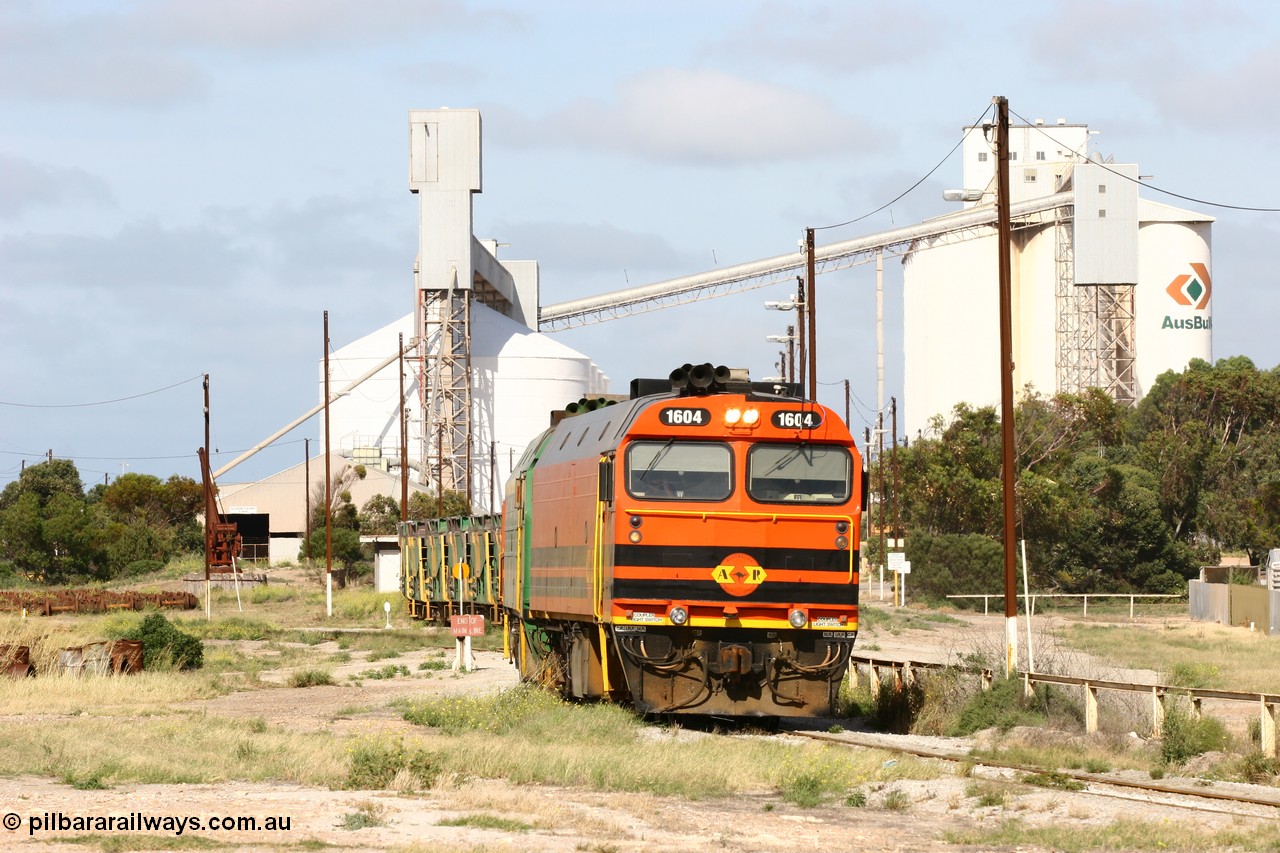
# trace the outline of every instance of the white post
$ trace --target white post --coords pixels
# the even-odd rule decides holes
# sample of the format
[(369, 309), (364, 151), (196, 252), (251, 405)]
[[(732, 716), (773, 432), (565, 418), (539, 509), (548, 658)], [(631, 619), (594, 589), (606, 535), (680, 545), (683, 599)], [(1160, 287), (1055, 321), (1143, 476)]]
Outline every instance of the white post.
[(384, 601), (384, 611), (386, 615), (386, 622), (384, 628), (387, 629), (391, 629), (392, 627), (390, 619), (390, 614), (391, 606), (389, 601)]
[(333, 614), (333, 606), (332, 601), (333, 595), (332, 576), (332, 572), (326, 570), (326, 615), (331, 618)]
[(1017, 620), (1016, 615), (1006, 617), (1006, 675), (1010, 676), (1016, 673), (1018, 656), (1017, 647)]
[(1029, 582), (1028, 577), (1029, 573), (1026, 556), (1025, 539), (1021, 539), (1020, 544), (1022, 560), (1024, 596), (1027, 600), (1026, 625), (1027, 642), (1028, 672), (1036, 672), (1035, 668), (1032, 641), (1032, 615), (1034, 608), (1034, 603), (1029, 594)]

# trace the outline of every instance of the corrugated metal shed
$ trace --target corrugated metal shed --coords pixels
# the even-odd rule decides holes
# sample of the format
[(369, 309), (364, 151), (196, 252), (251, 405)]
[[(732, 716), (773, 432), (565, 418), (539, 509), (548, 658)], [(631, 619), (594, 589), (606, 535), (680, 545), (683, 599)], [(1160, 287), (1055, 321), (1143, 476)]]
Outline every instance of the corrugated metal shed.
[[(223, 512), (229, 514), (268, 514), (271, 535), (300, 534), (305, 530), (306, 492), (306, 464), (301, 463), (255, 483), (221, 484), (219, 490)], [(362, 479), (355, 479), (345, 488), (351, 492), (352, 501), (359, 510), (374, 495), (387, 495), (399, 502), (401, 488), (399, 472), (392, 474), (371, 466), (366, 466), (366, 476)], [(314, 496), (317, 489), (323, 489), (325, 472), (324, 457), (322, 453), (310, 461), (310, 487)], [(331, 453), (331, 466), (334, 476), (357, 463)], [(410, 492), (422, 492), (427, 490), (410, 479)]]

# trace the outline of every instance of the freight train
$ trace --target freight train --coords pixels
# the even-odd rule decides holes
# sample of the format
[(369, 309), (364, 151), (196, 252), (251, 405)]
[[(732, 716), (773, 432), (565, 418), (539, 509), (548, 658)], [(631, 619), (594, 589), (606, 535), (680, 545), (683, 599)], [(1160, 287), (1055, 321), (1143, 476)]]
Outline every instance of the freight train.
[[(745, 371), (687, 364), (662, 380), (633, 380), (630, 399), (607, 405), (573, 406), (527, 448), (506, 486), (495, 606), (503, 618), (508, 653), (524, 680), (541, 682), (568, 697), (619, 701), (645, 713), (729, 716), (823, 716), (831, 711), (858, 629), (859, 531), (866, 490), (861, 458), (846, 426), (831, 410), (803, 397), (796, 384), (750, 381)], [(403, 582), (411, 613), (427, 618), (436, 614), (414, 560), (440, 546), (423, 544), (421, 523), (401, 526), (407, 558)], [(447, 582), (448, 555), (434, 558), (441, 581)], [(443, 583), (434, 602), (442, 606)]]

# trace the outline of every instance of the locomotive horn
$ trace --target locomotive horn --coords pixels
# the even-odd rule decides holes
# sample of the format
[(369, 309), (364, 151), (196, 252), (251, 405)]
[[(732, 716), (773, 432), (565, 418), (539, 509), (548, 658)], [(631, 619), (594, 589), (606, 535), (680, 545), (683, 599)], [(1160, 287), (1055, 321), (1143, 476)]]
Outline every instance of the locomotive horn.
[(687, 364), (672, 371), (669, 377), (673, 390), (683, 390), (687, 383), (689, 378), (688, 373), (692, 366)]
[(711, 364), (705, 363), (696, 366), (689, 373), (689, 383), (692, 388), (702, 390), (710, 387), (715, 377), (715, 371)]

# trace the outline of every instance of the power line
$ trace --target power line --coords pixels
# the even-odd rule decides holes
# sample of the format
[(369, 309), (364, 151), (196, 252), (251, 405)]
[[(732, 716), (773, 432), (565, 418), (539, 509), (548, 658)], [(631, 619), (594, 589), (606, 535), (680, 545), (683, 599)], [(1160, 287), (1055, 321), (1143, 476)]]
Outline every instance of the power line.
[[(1211, 207), (1249, 212), (1280, 212), (1280, 208), (1258, 207), (1216, 202), (1181, 194), (1129, 176), (1110, 168), (1105, 164), (1096, 161), (1094, 164), (1102, 168), (1111, 174), (1159, 193), (1197, 204)], [(1010, 112), (1029, 127), (1033, 127), (1048, 138), (1053, 139), (1043, 128), (1030, 122), (1012, 110)]]
[(917, 188), (947, 162), (950, 158), (961, 146), (973, 130), (978, 127), (987, 114), (993, 107), (990, 104), (978, 118), (968, 126), (958, 142), (948, 152), (932, 169), (908, 188), (893, 199), (876, 209), (866, 214), (837, 224), (815, 227), (814, 230), (827, 230), (837, 228), (856, 223), (872, 216), (884, 210), (903, 198)]
[(203, 373), (194, 377), (158, 389), (124, 397), (108, 400), (84, 403), (58, 404), (34, 404), (4, 401), (0, 401), (0, 405), (28, 408), (65, 408), (88, 407), (106, 405), (135, 399), (163, 392), (194, 381), (203, 379)]

